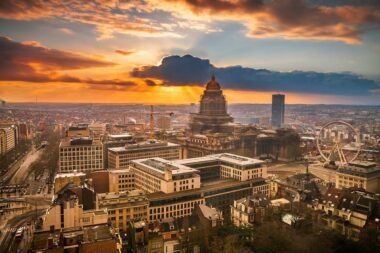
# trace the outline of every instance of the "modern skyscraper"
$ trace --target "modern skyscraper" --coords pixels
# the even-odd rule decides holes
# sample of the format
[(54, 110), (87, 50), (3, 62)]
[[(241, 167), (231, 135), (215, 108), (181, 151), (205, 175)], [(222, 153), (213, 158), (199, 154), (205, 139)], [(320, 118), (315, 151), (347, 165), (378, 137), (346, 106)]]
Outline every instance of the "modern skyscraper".
[(281, 94), (273, 94), (272, 97), (272, 117), (271, 121), (272, 123), (272, 127), (276, 128), (280, 128), (283, 126), (284, 122), (285, 102), (285, 95)]

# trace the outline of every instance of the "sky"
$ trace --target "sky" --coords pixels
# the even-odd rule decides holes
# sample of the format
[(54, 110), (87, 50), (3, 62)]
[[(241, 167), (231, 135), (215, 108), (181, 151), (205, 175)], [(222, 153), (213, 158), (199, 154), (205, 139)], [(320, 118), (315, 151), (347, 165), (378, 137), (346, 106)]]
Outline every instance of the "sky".
[(197, 103), (206, 83), (213, 73), (222, 87), (229, 103), (271, 103), (271, 95), (275, 93), (285, 93), (287, 103), (300, 104), (357, 104), (380, 105), (380, 1), (374, 0), (165, 0), (0, 0), (0, 99), (10, 102), (28, 102), (111, 103), (179, 104)]

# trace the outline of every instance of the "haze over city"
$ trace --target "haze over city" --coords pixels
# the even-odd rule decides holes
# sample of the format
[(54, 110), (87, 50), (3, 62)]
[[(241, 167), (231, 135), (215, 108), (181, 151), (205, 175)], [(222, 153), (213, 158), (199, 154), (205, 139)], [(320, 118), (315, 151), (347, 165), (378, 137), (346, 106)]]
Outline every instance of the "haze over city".
[(0, 253), (21, 253), (343, 253), (380, 252), (380, 0), (55, 0), (0, 0)]

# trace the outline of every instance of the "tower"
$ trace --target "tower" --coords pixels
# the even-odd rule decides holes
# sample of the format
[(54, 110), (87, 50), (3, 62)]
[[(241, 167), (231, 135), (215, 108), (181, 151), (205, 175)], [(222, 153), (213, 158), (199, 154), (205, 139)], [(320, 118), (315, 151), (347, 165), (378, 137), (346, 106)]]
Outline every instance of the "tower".
[(226, 124), (232, 122), (233, 118), (227, 113), (227, 103), (220, 85), (216, 80), (215, 76), (212, 74), (211, 80), (206, 84), (204, 92), (201, 96), (199, 112), (192, 115), (192, 119), (190, 125), (190, 130), (194, 133), (200, 133), (209, 132), (213, 133), (224, 132), (228, 131)]
[(274, 128), (280, 128), (283, 126), (284, 122), (285, 102), (285, 95), (281, 94), (273, 94), (272, 97), (272, 117), (271, 121), (273, 129)]

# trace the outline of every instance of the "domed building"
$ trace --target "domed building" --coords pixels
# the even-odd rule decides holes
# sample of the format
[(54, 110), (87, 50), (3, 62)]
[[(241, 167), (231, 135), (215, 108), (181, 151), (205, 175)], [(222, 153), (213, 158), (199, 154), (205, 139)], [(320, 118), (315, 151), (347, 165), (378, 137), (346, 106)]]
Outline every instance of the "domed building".
[(211, 79), (206, 85), (200, 100), (199, 112), (191, 115), (191, 120), (188, 129), (184, 136), (177, 136), (176, 140), (171, 137), (167, 140), (181, 144), (183, 146), (182, 155), (185, 158), (201, 157), (207, 155), (227, 152), (250, 157), (269, 157), (278, 160), (288, 161), (296, 159), (299, 154), (299, 136), (290, 129), (272, 130), (264, 130), (251, 125), (245, 125), (233, 123), (233, 119), (227, 112), (227, 102), (220, 85), (217, 81), (214, 74)]
[(233, 118), (227, 113), (227, 103), (224, 95), (220, 85), (216, 80), (215, 75), (213, 75), (210, 81), (206, 85), (203, 95), (201, 97), (199, 112), (192, 115), (190, 126), (190, 131), (193, 133), (216, 133), (214, 132), (225, 133), (232, 132), (232, 128), (227, 124), (233, 122)]

